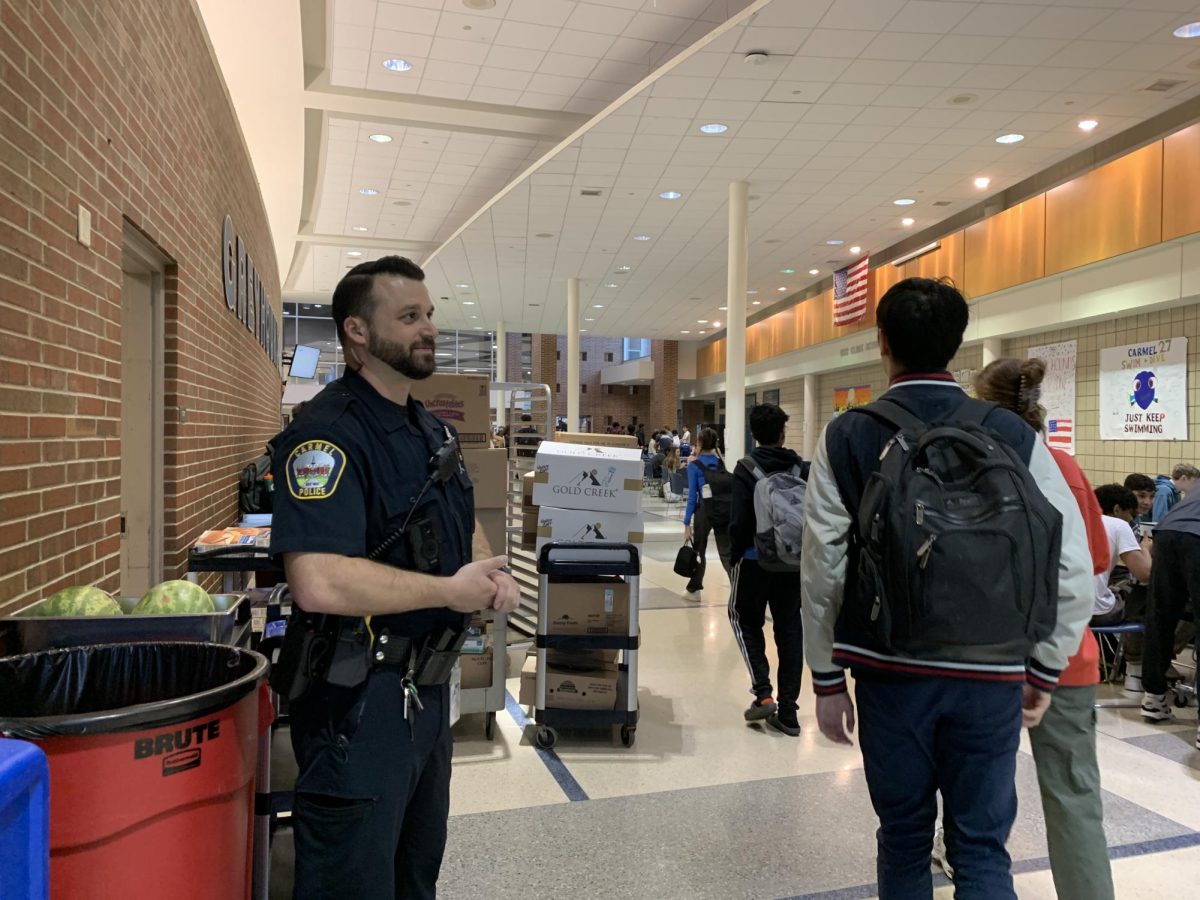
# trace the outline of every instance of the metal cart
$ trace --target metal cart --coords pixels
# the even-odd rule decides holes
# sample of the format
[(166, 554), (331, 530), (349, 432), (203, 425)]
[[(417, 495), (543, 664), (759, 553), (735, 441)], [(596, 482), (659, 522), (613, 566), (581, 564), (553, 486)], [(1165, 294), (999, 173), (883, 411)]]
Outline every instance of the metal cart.
[[(627, 747), (633, 747), (639, 715), (637, 688), (638, 654), (640, 635), (638, 619), (640, 560), (638, 547), (627, 543), (602, 543), (550, 542), (538, 553), (539, 597), (536, 642), (537, 654), (534, 720), (536, 724), (535, 743), (548, 750), (558, 742), (555, 728), (619, 726), (622, 743)], [(550, 578), (555, 576), (569, 580), (608, 576), (624, 577), (629, 587), (629, 626), (626, 635), (552, 635), (547, 633), (550, 619)], [(616, 708), (612, 709), (588, 710), (546, 708), (547, 650), (565, 650), (621, 649), (623, 658), (619, 668)]]
[(486, 713), (485, 735), (488, 740), (493, 740), (497, 712), (505, 708), (506, 698), (507, 654), (507, 615), (486, 609), (482, 614), (483, 620), (491, 622), (493, 660), (491, 686), (480, 688), (462, 689), (460, 693), (460, 713), (464, 715), (478, 713)]

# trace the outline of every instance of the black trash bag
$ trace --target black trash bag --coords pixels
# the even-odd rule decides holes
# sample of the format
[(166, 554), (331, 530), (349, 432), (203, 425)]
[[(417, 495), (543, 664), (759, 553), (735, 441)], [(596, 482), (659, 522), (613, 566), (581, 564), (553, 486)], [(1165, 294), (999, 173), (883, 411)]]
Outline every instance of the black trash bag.
[(218, 644), (194, 642), (146, 642), (96, 645), (57, 649), (0, 658), (0, 736), (27, 738), (146, 729), (169, 725), (227, 708), (252, 691), (266, 678), (269, 665), (265, 657), (255, 652)]

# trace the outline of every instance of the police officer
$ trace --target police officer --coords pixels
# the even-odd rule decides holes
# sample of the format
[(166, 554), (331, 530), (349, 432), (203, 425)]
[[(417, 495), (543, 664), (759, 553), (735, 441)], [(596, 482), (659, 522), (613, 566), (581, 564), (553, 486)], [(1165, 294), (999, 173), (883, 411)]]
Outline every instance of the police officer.
[[(455, 432), (410, 397), (411, 384), (434, 373), (436, 329), (423, 271), (408, 259), (391, 256), (358, 265), (338, 283), (331, 306), (347, 361), (346, 376), (325, 388), (276, 442), (272, 553), (281, 556), (297, 612), (289, 624), (289, 639), (308, 626), (315, 636), (299, 665), (312, 680), (291, 705), (292, 740), (298, 766), (294, 811), (295, 898), (433, 898), (447, 835), (451, 757), (447, 679), (452, 655), (462, 643), (447, 639), (464, 630), (469, 614), (487, 608), (508, 612), (519, 602), (517, 585), (474, 526), (473, 489), (457, 451)], [(449, 645), (451, 653), (430, 654)]]

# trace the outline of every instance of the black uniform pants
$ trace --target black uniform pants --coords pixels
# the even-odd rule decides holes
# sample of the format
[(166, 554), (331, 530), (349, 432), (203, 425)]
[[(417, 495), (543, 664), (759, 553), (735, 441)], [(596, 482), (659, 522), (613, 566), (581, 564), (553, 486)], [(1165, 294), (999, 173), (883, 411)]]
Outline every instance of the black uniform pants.
[(292, 742), (299, 769), (294, 808), (295, 871), (294, 899), (349, 898), (356, 900), (416, 900), (436, 897), (436, 884), (446, 842), (452, 747), (448, 718), (448, 686), (420, 687), (423, 710), (406, 722), (400, 671), (388, 668), (375, 669), (362, 687), (347, 690), (321, 684), (291, 706)]
[(801, 585), (799, 573), (784, 573), (764, 571), (756, 560), (742, 559), (732, 568), (729, 616), (735, 635), (751, 676), (751, 691), (758, 699), (773, 695), (764, 631), (766, 609), (770, 608), (779, 663), (777, 704), (781, 715), (788, 719), (796, 714), (803, 666), (803, 638), (801, 612)]
[(1147, 610), (1143, 675), (1143, 686), (1147, 694), (1165, 694), (1167, 686), (1166, 673), (1173, 659), (1176, 628), (1182, 613), (1189, 605), (1196, 619), (1200, 623), (1200, 536), (1180, 532), (1162, 531), (1154, 534), (1149, 605)]
[(730, 572), (730, 540), (726, 529), (714, 529), (709, 521), (703, 502), (698, 502), (693, 517), (693, 546), (699, 557), (699, 565), (688, 583), (686, 590), (690, 592), (702, 590), (706, 566), (706, 551), (710, 534), (715, 540), (720, 560), (727, 574)]

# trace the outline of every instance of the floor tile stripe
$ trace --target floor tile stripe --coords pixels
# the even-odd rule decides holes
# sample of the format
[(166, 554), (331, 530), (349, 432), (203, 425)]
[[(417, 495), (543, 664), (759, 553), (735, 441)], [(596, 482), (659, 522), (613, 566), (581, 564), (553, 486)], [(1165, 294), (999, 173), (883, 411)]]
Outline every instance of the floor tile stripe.
[[(535, 746), (533, 747), (550, 773), (569, 800), (574, 802), (590, 800), (588, 795), (554, 751)], [(506, 692), (506, 711), (523, 732), (530, 723), (522, 708), (510, 692)]]
[[(1129, 858), (1200, 846), (1200, 833), (1189, 833), (1176, 836), (1109, 847), (1109, 858), (1115, 860)], [(878, 885), (873, 883), (839, 889), (793, 896), (784, 900), (864, 900), (878, 896)], [(1014, 861), (1011, 869), (1014, 875), (1050, 870), (1049, 857), (1042, 857)], [(951, 884), (944, 875), (934, 874), (933, 879), (934, 888)]]

